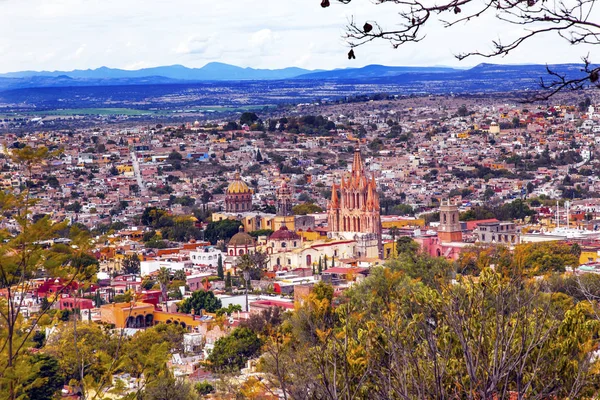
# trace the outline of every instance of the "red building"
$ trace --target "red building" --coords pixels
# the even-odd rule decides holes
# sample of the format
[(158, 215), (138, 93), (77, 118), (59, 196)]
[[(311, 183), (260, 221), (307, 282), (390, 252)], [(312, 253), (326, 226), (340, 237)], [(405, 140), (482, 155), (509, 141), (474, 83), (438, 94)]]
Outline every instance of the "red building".
[(62, 310), (68, 309), (71, 310), (75, 309), (84, 310), (82, 309), (88, 310), (94, 308), (94, 304), (92, 300), (83, 298), (64, 297), (59, 300), (59, 309)]

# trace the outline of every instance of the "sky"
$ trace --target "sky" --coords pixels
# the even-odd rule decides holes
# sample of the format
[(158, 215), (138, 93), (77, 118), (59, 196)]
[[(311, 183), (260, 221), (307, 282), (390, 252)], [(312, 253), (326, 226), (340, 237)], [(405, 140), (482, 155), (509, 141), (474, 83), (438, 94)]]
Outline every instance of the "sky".
[(419, 66), (447, 66), (470, 67), (485, 61), (506, 64), (579, 62), (582, 55), (594, 52), (594, 48), (570, 45), (555, 35), (547, 36), (524, 45), (507, 57), (491, 60), (474, 57), (460, 62), (453, 56), (461, 51), (488, 50), (492, 39), (516, 37), (520, 28), (499, 23), (493, 15), (474, 20), (465, 25), (447, 29), (437, 23), (427, 28), (427, 36), (422, 42), (393, 49), (389, 43), (382, 41), (355, 49), (357, 60), (347, 60), (348, 46), (343, 37), (345, 27), (352, 16), (358, 21), (376, 21), (385, 27), (393, 27), (400, 22), (395, 4), (374, 5), (370, 0), (353, 0), (348, 6), (331, 0), (332, 6), (323, 10), (319, 0), (0, 0), (0, 72), (31, 70), (66, 70), (108, 67), (129, 69), (178, 64), (194, 68), (215, 61), (246, 67), (275, 69), (293, 66), (311, 69), (326, 69), (356, 67), (372, 64)]

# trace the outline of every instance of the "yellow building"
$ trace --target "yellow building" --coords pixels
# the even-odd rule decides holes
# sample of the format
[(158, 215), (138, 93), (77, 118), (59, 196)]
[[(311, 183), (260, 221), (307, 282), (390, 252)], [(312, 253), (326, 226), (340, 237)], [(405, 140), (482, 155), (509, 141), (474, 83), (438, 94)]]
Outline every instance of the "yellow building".
[(579, 260), (579, 264), (581, 265), (600, 261), (600, 247), (582, 247), (581, 252), (581, 254)]
[(149, 327), (154, 325), (154, 306), (151, 304), (139, 302), (134, 302), (130, 303), (118, 303), (103, 305), (100, 307), (101, 319), (102, 322), (113, 324), (117, 328), (142, 328)]
[(424, 219), (411, 219), (393, 218), (389, 218), (385, 215), (382, 219), (382, 229), (389, 229), (395, 227), (395, 228), (414, 227), (424, 227), (425, 223)]
[(201, 325), (202, 321), (195, 319), (193, 315), (178, 313), (172, 313), (156, 310), (153, 304), (138, 302), (130, 303), (117, 303), (104, 305), (100, 307), (101, 317), (101, 322), (112, 324), (117, 328), (146, 328), (156, 325), (160, 323), (180, 325), (187, 329)]
[(126, 164), (120, 164), (116, 166), (116, 167), (119, 174), (133, 174), (134, 171), (133, 166), (134, 165)]
[(314, 241), (318, 240), (322, 238), (321, 234), (312, 230), (310, 230), (304, 231), (300, 230), (296, 232), (296, 233), (303, 238), (304, 241)]

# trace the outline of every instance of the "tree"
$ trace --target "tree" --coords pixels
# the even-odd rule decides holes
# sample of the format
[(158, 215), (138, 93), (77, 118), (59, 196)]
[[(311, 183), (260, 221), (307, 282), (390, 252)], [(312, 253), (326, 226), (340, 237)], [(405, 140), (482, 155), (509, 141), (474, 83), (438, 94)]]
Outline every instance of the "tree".
[(180, 161), (184, 158), (183, 157), (180, 153), (175, 150), (174, 150), (169, 154), (168, 159), (168, 160), (173, 161)]
[(72, 324), (63, 324), (59, 330), (49, 338), (44, 349), (46, 353), (56, 358), (59, 362), (60, 370), (66, 381), (75, 380), (84, 390), (96, 386), (106, 379), (106, 374), (111, 368), (114, 358), (118, 357), (116, 352), (117, 346), (117, 339), (113, 337), (96, 324), (80, 324), (76, 326)]
[(515, 247), (513, 261), (510, 267), (512, 269), (506, 274), (519, 275), (524, 274), (528, 276), (532, 276), (541, 275), (554, 272), (565, 272), (567, 267), (577, 267), (579, 264), (579, 255), (577, 255), (577, 249), (568, 244), (552, 242), (542, 242), (540, 243), (534, 243), (520, 244)]
[(225, 287), (227, 291), (231, 291), (232, 285), (232, 281), (231, 272), (229, 271), (227, 271), (225, 282)]
[(319, 256), (318, 267), (317, 271), (319, 275), (321, 275), (323, 270), (323, 264), (321, 256), (320, 258)]
[(201, 381), (203, 382), (198, 382), (194, 387), (199, 396), (205, 396), (214, 392), (216, 390), (215, 389), (212, 384), (206, 381)]
[[(13, 400), (20, 396), (21, 386), (29, 370), (27, 350), (37, 329), (38, 322), (48, 311), (50, 307), (43, 309), (39, 314), (24, 320), (22, 314), (24, 305), (22, 300), (31, 289), (30, 279), (46, 276), (63, 281), (64, 285), (56, 295), (55, 299), (77, 281), (84, 283), (92, 278), (96, 272), (96, 264), (88, 264), (76, 261), (89, 251), (89, 243), (87, 234), (75, 227), (70, 233), (73, 246), (55, 245), (49, 248), (43, 248), (38, 244), (58, 237), (67, 227), (66, 223), (53, 223), (48, 216), (32, 221), (32, 208), (37, 202), (30, 193), (30, 188), (26, 185), (13, 191), (7, 190), (0, 192), (1, 219), (4, 226), (11, 225), (18, 227), (11, 232), (5, 229), (0, 232), (0, 259), (0, 289), (3, 293), (0, 303), (0, 360), (0, 393), (2, 397)], [(54, 155), (45, 147), (34, 148), (25, 146), (19, 149), (13, 149), (10, 155), (11, 162), (18, 166), (21, 174), (26, 180), (31, 180), (34, 168), (43, 167)], [(50, 306), (57, 300), (52, 300)]]
[(296, 215), (306, 215), (308, 214), (322, 212), (323, 210), (322, 208), (317, 205), (313, 203), (302, 203), (304, 204), (299, 204), (295, 206), (291, 209), (295, 216)]
[(287, 398), (358, 398), (381, 399), (397, 398), (416, 399), (430, 398), (499, 399), (587, 398), (596, 394), (596, 363), (589, 352), (595, 345), (595, 335), (599, 332), (600, 324), (585, 312), (589, 304), (570, 305), (566, 310), (559, 307), (552, 296), (540, 291), (540, 286), (519, 280), (506, 279), (489, 268), (484, 269), (478, 279), (458, 277), (456, 281), (439, 282), (434, 286), (414, 280), (399, 269), (387, 267), (375, 267), (364, 281), (353, 286), (347, 293), (344, 301), (333, 309), (326, 297), (320, 301), (314, 293), (309, 294), (287, 322), (267, 339), (262, 366)]
[(140, 260), (137, 254), (133, 253), (135, 254), (126, 255), (123, 259), (122, 264), (122, 268), (125, 272), (127, 274), (139, 274), (140, 272)]
[(418, 243), (414, 241), (411, 237), (407, 236), (400, 236), (396, 242), (396, 254), (399, 255), (407, 253), (413, 255), (419, 252), (420, 248)]
[(219, 254), (217, 264), (217, 275), (221, 281), (222, 280), (224, 279), (224, 275), (223, 262), (221, 254)]
[(163, 371), (159, 377), (146, 387), (141, 398), (143, 400), (197, 400), (199, 397), (193, 385), (186, 378), (176, 378), (168, 371)]
[(167, 295), (168, 286), (170, 282), (170, 271), (165, 267), (161, 267), (158, 271), (157, 278), (157, 282), (159, 283), (161, 291), (161, 295), (164, 303), (165, 301), (165, 305), (168, 299), (168, 293)]
[(209, 369), (216, 372), (236, 372), (243, 368), (247, 360), (259, 354), (262, 343), (261, 339), (249, 328), (235, 328), (230, 335), (217, 340), (212, 351), (207, 359)]
[(63, 377), (60, 369), (58, 360), (50, 355), (44, 354), (34, 354), (29, 361), (32, 368), (31, 375), (26, 383), (25, 395), (30, 399), (43, 400), (50, 400), (54, 399), (56, 394), (63, 386)]
[(245, 124), (249, 126), (259, 120), (258, 116), (255, 113), (251, 112), (245, 112), (241, 114), (239, 125), (244, 125)]
[[(352, 48), (348, 58), (355, 57), (354, 48), (375, 40), (387, 40), (396, 48), (408, 43), (417, 43), (426, 37), (426, 29), (435, 23), (434, 16), (439, 15), (439, 19), (446, 28), (463, 25), (480, 17), (493, 15), (504, 24), (507, 29), (514, 25), (527, 27), (515, 36), (506, 41), (493, 38), (491, 50), (486, 52), (470, 51), (459, 53), (456, 57), (460, 60), (475, 56), (490, 58), (506, 56), (530, 39), (557, 33), (571, 45), (600, 45), (600, 25), (594, 19), (592, 11), (596, 0), (578, 0), (572, 3), (534, 1), (506, 3), (500, 0), (493, 0), (481, 4), (471, 0), (454, 1), (448, 0), (438, 3), (425, 3), (418, 0), (411, 0), (400, 2), (396, 0), (379, 0), (379, 4), (387, 3), (396, 4), (400, 23), (388, 30), (375, 22), (363, 24), (353, 19), (348, 26), (346, 37)], [(541, 82), (542, 93), (533, 99), (546, 99), (563, 89), (580, 89), (590, 84), (600, 87), (600, 66), (590, 64), (588, 57), (584, 57), (584, 66), (581, 73), (568, 76), (547, 68), (550, 78)], [(320, 4), (324, 7), (329, 7), (329, 0), (323, 0)], [(338, 0), (342, 3), (347, 4), (353, 0)]]
[(210, 222), (207, 226), (205, 232), (205, 239), (213, 244), (217, 244), (217, 241), (222, 240), (227, 241), (237, 233), (239, 232), (240, 222), (235, 220), (228, 219), (224, 219), (216, 222)]
[(246, 270), (250, 275), (250, 280), (260, 280), (266, 267), (267, 261), (270, 259), (266, 253), (259, 251), (254, 252), (256, 253), (250, 254), (245, 254), (237, 258), (236, 262), (236, 266), (239, 271), (240, 277)]
[(221, 309), (222, 305), (221, 300), (216, 297), (212, 291), (200, 290), (193, 292), (191, 297), (184, 300), (178, 304), (178, 311), (184, 313), (189, 314), (193, 311), (195, 315), (202, 315), (203, 311), (214, 313)]

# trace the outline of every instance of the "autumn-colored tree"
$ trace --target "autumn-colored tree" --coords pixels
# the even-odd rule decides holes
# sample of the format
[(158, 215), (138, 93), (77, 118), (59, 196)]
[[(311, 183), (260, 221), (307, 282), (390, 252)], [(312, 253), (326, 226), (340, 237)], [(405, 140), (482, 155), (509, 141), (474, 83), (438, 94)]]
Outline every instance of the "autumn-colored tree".
[(261, 366), (276, 382), (276, 386), (292, 398), (302, 398), (309, 395), (329, 399), (420, 399), (425, 398), (506, 399), (587, 398), (596, 394), (597, 364), (592, 355), (600, 324), (593, 316), (590, 303), (557, 302), (556, 297), (543, 291), (539, 283), (510, 278), (485, 267), (478, 277), (457, 277), (456, 283), (446, 279), (419, 279), (413, 275), (416, 269), (394, 265), (372, 269), (371, 275), (363, 282), (354, 286), (334, 310), (326, 298), (320, 300), (312, 292), (291, 316), (267, 342)]
[(515, 247), (512, 265), (511, 266), (511, 274), (523, 274), (527, 276), (532, 276), (546, 274), (554, 272), (564, 272), (567, 267), (577, 267), (579, 264), (579, 257), (573, 253), (572, 247), (566, 243), (548, 242), (542, 242), (540, 243), (534, 243), (520, 244)]
[[(14, 228), (0, 230), (0, 289), (3, 293), (0, 303), (0, 391), (2, 397), (12, 400), (21, 396), (31, 368), (27, 351), (40, 320), (48, 311), (58, 296), (46, 304), (38, 314), (26, 318), (22, 315), (26, 294), (33, 289), (32, 279), (44, 276), (61, 279), (64, 285), (59, 294), (87, 280), (91, 280), (96, 273), (97, 263), (82, 262), (89, 249), (88, 238), (83, 231), (73, 228), (71, 234), (72, 246), (56, 245), (47, 248), (41, 244), (56, 238), (67, 229), (66, 223), (55, 223), (47, 216), (33, 220), (31, 208), (38, 202), (27, 184), (12, 191), (0, 191), (0, 220), (4, 226), (14, 226)], [(34, 171), (45, 167), (54, 155), (45, 147), (34, 148), (27, 146), (20, 149), (12, 149), (8, 156), (12, 162), (18, 166), (24, 180), (30, 180)]]

